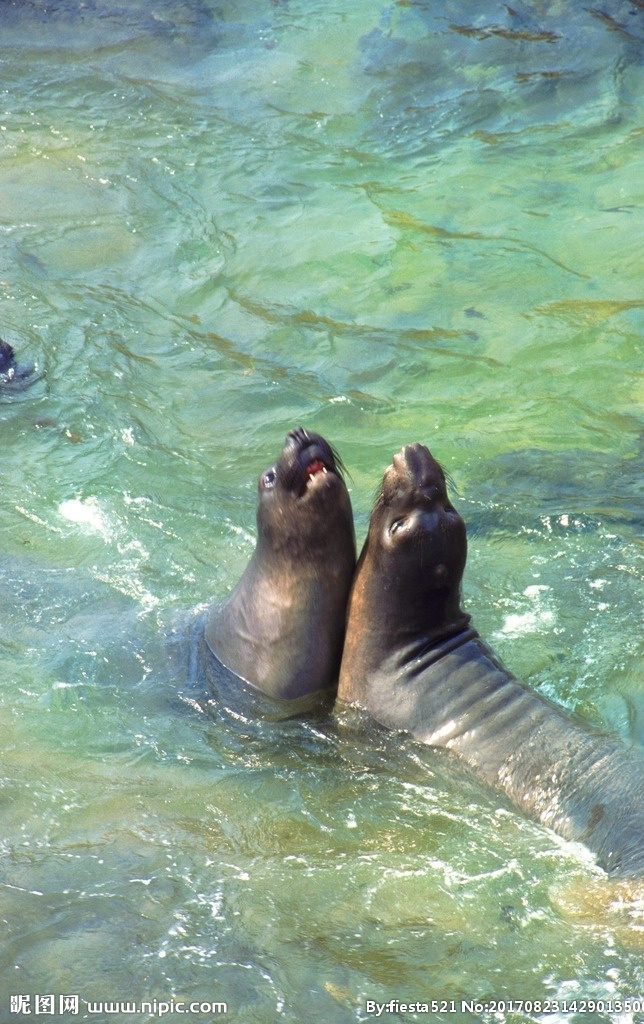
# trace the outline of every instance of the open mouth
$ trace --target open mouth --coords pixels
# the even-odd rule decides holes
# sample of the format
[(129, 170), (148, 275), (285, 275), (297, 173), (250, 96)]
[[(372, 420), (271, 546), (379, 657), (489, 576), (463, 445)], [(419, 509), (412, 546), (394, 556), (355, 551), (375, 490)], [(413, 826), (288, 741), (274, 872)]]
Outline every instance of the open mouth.
[(327, 448), (323, 439), (308, 437), (308, 443), (298, 453), (294, 467), (293, 489), (301, 497), (305, 496), (309, 490), (320, 485), (325, 477), (335, 472), (335, 464), (331, 450)]
[(325, 478), (331, 475), (337, 475), (341, 464), (339, 458), (327, 441), (318, 434), (310, 433), (299, 427), (288, 433), (283, 455), (281, 459), (281, 481), (284, 487), (300, 498), (304, 497), (309, 491), (322, 485)]
[(314, 457), (304, 462), (304, 478), (302, 487), (300, 491), (300, 496), (304, 495), (309, 488), (318, 477), (327, 475), (331, 470), (329, 466), (319, 457)]
[(315, 458), (307, 465), (305, 470), (307, 482), (320, 473), (326, 474), (328, 472), (328, 468), (322, 460)]

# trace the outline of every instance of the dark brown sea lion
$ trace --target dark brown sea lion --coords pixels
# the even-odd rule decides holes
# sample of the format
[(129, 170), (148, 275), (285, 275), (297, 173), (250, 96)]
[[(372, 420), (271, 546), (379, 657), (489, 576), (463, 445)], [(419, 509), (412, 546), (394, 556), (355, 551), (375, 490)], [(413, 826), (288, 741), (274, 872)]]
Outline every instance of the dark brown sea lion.
[(356, 560), (355, 538), (350, 498), (342, 476), (342, 463), (326, 439), (299, 428), (289, 433), (277, 463), (261, 475), (258, 482), (257, 545), (244, 574), (223, 607), (212, 607), (204, 630), (208, 648), (225, 667), (269, 697), (290, 701), (323, 691), (336, 690), (345, 628), (346, 606)]
[(567, 839), (581, 841), (592, 850), (603, 869), (624, 875), (644, 876), (644, 753), (602, 733), (525, 687), (511, 675), (470, 625), (470, 617), (461, 609), (460, 586), (466, 560), (465, 524), (448, 499), (444, 472), (426, 448), (417, 443), (404, 447), (387, 470), (371, 516), (368, 536), (359, 560), (350, 599), (338, 700), (361, 706), (387, 728), (405, 731), (426, 744), (448, 748), (463, 759), (483, 779), (506, 794), (514, 804)]

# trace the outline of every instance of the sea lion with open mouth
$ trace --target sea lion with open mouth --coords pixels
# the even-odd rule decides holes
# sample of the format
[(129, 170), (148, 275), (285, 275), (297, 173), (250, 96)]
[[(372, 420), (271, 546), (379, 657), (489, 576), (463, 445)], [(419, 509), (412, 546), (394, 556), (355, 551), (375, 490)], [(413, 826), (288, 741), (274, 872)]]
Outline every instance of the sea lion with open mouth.
[(355, 536), (349, 495), (342, 474), (342, 461), (323, 437), (298, 428), (289, 433), (277, 463), (260, 475), (258, 484), (257, 545), (243, 575), (224, 605), (210, 609), (205, 626), (205, 640), (212, 653), (229, 670), (267, 696), (282, 700), (292, 700), (336, 689), (344, 634), (347, 601), (356, 560)]

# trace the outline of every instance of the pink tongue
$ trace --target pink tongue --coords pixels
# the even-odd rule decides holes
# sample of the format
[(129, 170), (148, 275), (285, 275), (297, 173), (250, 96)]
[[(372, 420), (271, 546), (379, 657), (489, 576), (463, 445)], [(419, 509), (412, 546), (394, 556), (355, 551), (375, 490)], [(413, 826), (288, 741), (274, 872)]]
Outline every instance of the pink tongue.
[(319, 460), (313, 460), (307, 467), (306, 474), (307, 472), (307, 479), (311, 478), (319, 472), (323, 471), (325, 467), (323, 462)]

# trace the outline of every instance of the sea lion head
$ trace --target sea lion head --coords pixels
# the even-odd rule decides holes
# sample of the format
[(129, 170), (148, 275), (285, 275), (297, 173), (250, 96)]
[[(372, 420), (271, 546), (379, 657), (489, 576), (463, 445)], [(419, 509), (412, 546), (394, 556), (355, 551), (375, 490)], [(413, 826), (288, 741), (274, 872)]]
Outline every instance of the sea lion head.
[(383, 664), (404, 664), (424, 650), (465, 628), (470, 618), (460, 608), (460, 587), (466, 561), (467, 545), (465, 524), (448, 497), (445, 473), (427, 448), (417, 442), (401, 448), (386, 471), (371, 514), (368, 534), (357, 565), (350, 599), (338, 697), (342, 700), (367, 706), (369, 681)]
[(371, 515), (368, 544), (376, 543), (381, 550), (379, 559), (387, 565), (392, 574), (419, 597), (433, 592), (458, 593), (466, 562), (467, 544), (465, 524), (448, 497), (445, 473), (440, 465), (425, 446), (415, 442), (404, 447), (393, 458), (383, 477), (382, 486)]
[(329, 443), (321, 436), (299, 427), (288, 433), (279, 460), (260, 475), (258, 483), (259, 498), (257, 516), (259, 540), (267, 543), (273, 550), (282, 554), (287, 552), (295, 559), (309, 560), (328, 547), (330, 534), (336, 525), (343, 525), (338, 536), (353, 545), (354, 538), (350, 500), (343, 477), (344, 469), (341, 459)]

